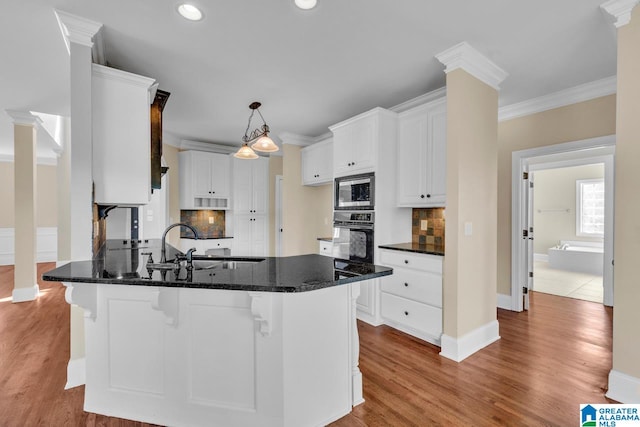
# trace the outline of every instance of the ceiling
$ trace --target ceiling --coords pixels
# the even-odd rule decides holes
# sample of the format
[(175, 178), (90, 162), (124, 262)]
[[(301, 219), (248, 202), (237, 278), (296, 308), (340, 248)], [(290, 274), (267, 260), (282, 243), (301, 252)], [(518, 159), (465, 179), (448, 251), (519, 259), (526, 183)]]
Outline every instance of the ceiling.
[[(463, 0), (319, 0), (315, 9), (304, 11), (294, 6), (293, 0), (191, 0), (203, 10), (206, 18), (199, 22), (186, 21), (175, 12), (179, 0), (14, 0), (4, 3), (0, 21), (0, 110), (12, 109), (69, 115), (69, 58), (54, 13), (54, 8), (102, 23), (107, 65), (157, 79), (161, 89), (172, 92), (164, 112), (164, 129), (177, 138), (239, 146), (246, 127), (251, 101), (261, 101), (263, 115), (275, 136), (286, 132), (313, 137), (328, 132), (328, 126), (377, 106), (388, 108), (445, 85), (444, 66), (433, 56), (464, 40), (510, 74), (500, 87), (500, 106), (508, 105), (617, 74), (615, 27), (599, 6), (604, 0), (471, 1)], [(12, 126), (7, 114), (0, 114), (0, 154), (12, 148)]]

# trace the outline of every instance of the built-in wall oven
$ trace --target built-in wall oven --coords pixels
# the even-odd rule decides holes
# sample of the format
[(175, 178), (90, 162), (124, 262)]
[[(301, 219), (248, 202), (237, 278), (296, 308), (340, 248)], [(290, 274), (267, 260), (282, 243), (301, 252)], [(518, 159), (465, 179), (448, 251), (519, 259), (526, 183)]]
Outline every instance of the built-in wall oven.
[(374, 263), (374, 211), (335, 211), (333, 225), (334, 225), (333, 241), (333, 256), (341, 259), (371, 263)]
[(336, 178), (334, 190), (335, 191), (334, 206), (334, 210), (373, 210), (375, 199), (375, 178), (374, 173), (363, 174)]

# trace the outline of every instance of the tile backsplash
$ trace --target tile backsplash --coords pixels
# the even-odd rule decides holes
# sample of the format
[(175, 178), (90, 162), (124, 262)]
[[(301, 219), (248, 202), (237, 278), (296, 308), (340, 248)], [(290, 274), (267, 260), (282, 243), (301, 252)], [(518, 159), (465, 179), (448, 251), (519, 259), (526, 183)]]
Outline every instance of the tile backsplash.
[[(445, 208), (413, 208), (412, 213), (412, 242), (414, 243), (443, 246), (445, 245), (445, 216), (444, 214)], [(424, 225), (422, 221), (426, 221), (426, 229), (420, 225)]]
[[(199, 237), (204, 238), (216, 238), (225, 237), (225, 211), (217, 210), (181, 210), (180, 218), (182, 223), (185, 223), (194, 227), (199, 233)], [(188, 238), (192, 237), (192, 232), (184, 227), (181, 227), (180, 233), (180, 237)]]

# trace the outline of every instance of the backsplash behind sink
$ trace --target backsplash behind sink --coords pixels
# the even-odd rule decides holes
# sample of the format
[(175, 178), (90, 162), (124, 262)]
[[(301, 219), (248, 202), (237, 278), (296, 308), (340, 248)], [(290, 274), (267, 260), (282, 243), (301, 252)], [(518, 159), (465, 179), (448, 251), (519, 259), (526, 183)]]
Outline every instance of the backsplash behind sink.
[[(225, 237), (225, 211), (217, 210), (181, 210), (180, 219), (181, 217), (181, 222), (192, 226), (198, 230), (200, 238), (218, 238)], [(189, 238), (193, 237), (192, 232), (188, 229), (181, 226), (180, 235), (181, 238)]]
[[(412, 243), (415, 243), (431, 245), (436, 245), (444, 247), (445, 243), (445, 216), (444, 214), (445, 208), (413, 208), (412, 213)], [(421, 221), (427, 220), (427, 230), (421, 230)]]

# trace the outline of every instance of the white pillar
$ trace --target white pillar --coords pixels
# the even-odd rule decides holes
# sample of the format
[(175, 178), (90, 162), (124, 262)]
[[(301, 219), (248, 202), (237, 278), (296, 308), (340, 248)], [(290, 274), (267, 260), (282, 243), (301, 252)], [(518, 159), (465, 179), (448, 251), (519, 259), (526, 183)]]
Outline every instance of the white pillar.
[(35, 300), (39, 292), (37, 281), (37, 254), (36, 239), (37, 235), (36, 214), (36, 196), (37, 192), (36, 167), (37, 130), (43, 121), (29, 112), (11, 111), (6, 112), (12, 117), (14, 125), (14, 157), (15, 219), (14, 227), (15, 231), (14, 245), (15, 251), (14, 288), (12, 294), (13, 303)]

